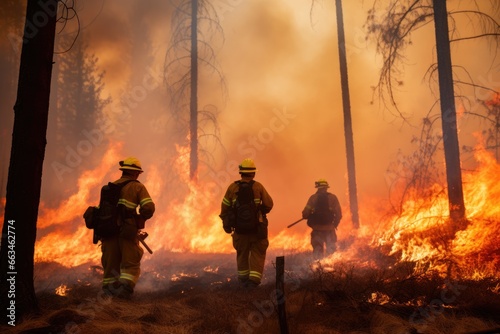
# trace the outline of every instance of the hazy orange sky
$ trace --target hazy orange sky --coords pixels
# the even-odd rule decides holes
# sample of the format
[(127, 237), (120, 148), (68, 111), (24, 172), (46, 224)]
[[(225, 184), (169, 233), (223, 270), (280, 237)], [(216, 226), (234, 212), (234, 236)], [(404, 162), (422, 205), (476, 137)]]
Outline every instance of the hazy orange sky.
[[(344, 210), (348, 210), (345, 150), (334, 1), (313, 1), (212, 0), (225, 36), (213, 40), (220, 72), (224, 75), (226, 96), (216, 76), (205, 73), (200, 79), (199, 106), (214, 105), (219, 111), (220, 138), (226, 154), (219, 149), (214, 154), (213, 171), (200, 176), (202, 182), (215, 182), (214, 207), (219, 206), (227, 183), (238, 178), (236, 163), (249, 156), (254, 159), (258, 169), (256, 179), (264, 184), (275, 200), (276, 206), (271, 216), (274, 233), (299, 218), (307, 199), (314, 191), (314, 180), (325, 177), (330, 183), (332, 192), (338, 195)], [(102, 0), (89, 0), (77, 4), (81, 27), (80, 38), (88, 42), (89, 52), (97, 55), (99, 69), (105, 71), (105, 95), (114, 100), (107, 113), (128, 108), (130, 115), (128, 128), (108, 135), (124, 142), (122, 154), (140, 157), (147, 174), (149, 166), (168, 169), (165, 156), (176, 152), (167, 152), (162, 142), (170, 139), (169, 134), (176, 126), (169, 117), (168, 97), (163, 82), (163, 67), (171, 36), (172, 1)], [(372, 88), (377, 82), (381, 61), (372, 42), (366, 41), (364, 25), (372, 0), (344, 1), (344, 14), (349, 72), (349, 84), (353, 123), (358, 193), (361, 205), (375, 198), (387, 199), (388, 184), (386, 169), (396, 158), (398, 151), (411, 152), (410, 137), (419, 134), (422, 117), (428, 113), (436, 98), (437, 86), (430, 87), (425, 78), (426, 70), (435, 60), (433, 23), (412, 35), (413, 44), (407, 48), (405, 64), (397, 97), (401, 109), (408, 117), (410, 124), (405, 124), (376, 100), (372, 105)], [(484, 86), (500, 88), (500, 65), (497, 55), (498, 47), (484, 42), (467, 41), (452, 46), (453, 63), (467, 68), (472, 79)], [(481, 129), (482, 125), (469, 117), (459, 119), (461, 145), (473, 144), (472, 133)], [(458, 4), (464, 6), (463, 1), (448, 1), (449, 10)], [(472, 97), (472, 91), (465, 87), (460, 94)], [(485, 91), (476, 91), (478, 98), (487, 99)], [(70, 24), (63, 33), (72, 34), (75, 28)], [(465, 80), (465, 72), (457, 69), (456, 75)], [(463, 23), (460, 32), (464, 36), (469, 28)], [(44, 173), (51, 173), (46, 161)], [(490, 14), (499, 19), (498, 12)], [(305, 224), (296, 228), (306, 230)]]
[[(258, 1), (215, 1), (216, 8), (224, 33), (224, 43), (216, 42), (217, 58), (227, 86), (227, 99), (224, 104), (217, 75), (203, 77), (199, 91), (199, 108), (211, 103), (220, 109), (219, 121), (222, 142), (228, 154), (226, 160), (220, 159), (215, 166), (217, 181), (222, 185), (229, 172), (234, 180), (238, 176), (234, 164), (249, 156), (255, 159), (259, 171), (256, 178), (264, 183), (277, 200), (276, 213), (285, 222), (294, 221), (300, 214), (317, 178), (326, 177), (343, 204), (347, 207), (345, 148), (338, 57), (334, 1), (317, 1), (312, 9), (311, 2)], [(421, 118), (427, 114), (436, 98), (424, 77), (426, 70), (435, 59), (432, 24), (412, 35), (413, 45), (407, 48), (404, 72), (397, 97), (402, 111), (409, 116), (410, 125), (404, 123), (379, 103), (371, 104), (373, 87), (377, 82), (381, 60), (376, 54), (374, 44), (365, 40), (364, 24), (371, 1), (344, 1), (344, 13), (355, 148), (359, 197), (386, 196), (388, 187), (385, 172), (390, 162), (395, 159), (398, 149), (411, 150), (410, 138), (419, 134)], [(160, 76), (170, 38), (169, 4), (140, 7), (133, 0), (110, 4), (108, 0), (99, 15), (88, 28), (91, 47), (100, 59), (100, 66), (106, 70), (107, 90), (114, 100), (131, 86), (140, 85), (145, 66), (153, 68)], [(453, 48), (453, 63), (468, 68), (474, 81), (496, 84), (500, 81), (499, 63), (492, 46), (487, 43), (464, 42)], [(130, 57), (129, 33), (151, 26), (150, 47), (155, 52), (153, 64), (136, 52)], [(166, 107), (152, 105), (146, 100), (133, 111), (159, 120), (165, 116), (155, 113)], [(147, 164), (155, 159), (158, 148), (146, 146), (146, 150), (138, 153)], [(461, 119), (461, 139), (470, 140), (469, 133), (478, 128)], [(138, 23), (128, 22), (136, 14)], [(472, 94), (462, 90), (462, 94)]]

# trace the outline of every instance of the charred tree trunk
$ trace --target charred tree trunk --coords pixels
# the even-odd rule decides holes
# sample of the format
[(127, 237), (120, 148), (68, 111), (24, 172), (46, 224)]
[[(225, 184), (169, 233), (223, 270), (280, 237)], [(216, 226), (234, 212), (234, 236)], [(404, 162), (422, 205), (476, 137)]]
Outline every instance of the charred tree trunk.
[(449, 34), (447, 18), (446, 0), (433, 0), (434, 11), (435, 31), (437, 50), (438, 72), (439, 80), (440, 100), (444, 149), (448, 191), (450, 218), (461, 228), (465, 222), (465, 209), (462, 184), (460, 153), (459, 149), (454, 92)]
[(190, 94), (190, 178), (195, 179), (197, 174), (198, 164), (198, 138), (197, 131), (198, 127), (197, 114), (198, 105), (197, 96), (198, 72), (198, 60), (197, 29), (198, 0), (192, 0), (191, 25), (191, 71)]
[(359, 219), (357, 195), (357, 191), (355, 167), (354, 144), (352, 126), (352, 121), (350, 105), (350, 98), (348, 82), (348, 77), (345, 40), (343, 17), (342, 4), (341, 0), (335, 0), (336, 4), (337, 27), (338, 37), (339, 60), (340, 64), (341, 83), (343, 107), (344, 124), (344, 128), (346, 148), (347, 163), (348, 183), (350, 207), (352, 222), (355, 228), (359, 228)]
[(41, 186), (42, 168), (45, 151), (51, 77), (57, 9), (58, 0), (28, 0), (27, 5), (24, 35), (19, 75), (17, 98), (14, 108), (14, 125), (7, 188), (5, 213), (0, 254), (1, 282), (0, 280), (1, 309), (8, 312), (7, 322), (15, 324), (25, 315), (38, 309), (33, 282), (34, 258), (34, 248), (36, 236), (36, 227)]

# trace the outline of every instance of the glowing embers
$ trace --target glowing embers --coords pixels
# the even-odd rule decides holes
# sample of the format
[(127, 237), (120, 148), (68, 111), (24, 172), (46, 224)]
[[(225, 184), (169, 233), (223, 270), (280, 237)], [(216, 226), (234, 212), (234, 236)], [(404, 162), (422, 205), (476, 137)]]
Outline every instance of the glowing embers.
[(381, 305), (388, 304), (390, 301), (390, 297), (387, 295), (381, 292), (373, 292), (368, 300), (369, 303), (377, 304)]
[(67, 296), (68, 293), (71, 289), (66, 286), (68, 285), (62, 284), (55, 289), (55, 293), (60, 296)]
[(177, 274), (173, 274), (170, 279), (173, 282), (179, 281), (191, 278), (196, 278), (199, 276), (195, 273), (190, 274), (188, 273), (179, 273)]
[(214, 268), (211, 267), (211, 266), (207, 266), (203, 268), (203, 271), (206, 273), (212, 273), (217, 274), (219, 270), (219, 267), (218, 266)]

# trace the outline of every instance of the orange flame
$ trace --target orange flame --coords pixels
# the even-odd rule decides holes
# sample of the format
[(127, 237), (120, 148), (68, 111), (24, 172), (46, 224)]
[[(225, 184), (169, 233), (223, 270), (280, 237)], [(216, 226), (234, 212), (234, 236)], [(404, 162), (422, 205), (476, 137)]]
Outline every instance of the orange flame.
[[(208, 201), (210, 194), (194, 181), (189, 179), (187, 153), (187, 148), (178, 147), (179, 157), (175, 166), (182, 179), (187, 185), (189, 190), (187, 196), (181, 201), (175, 201), (164, 207), (161, 202), (154, 199), (161, 199), (161, 193), (165, 188), (159, 168), (155, 166), (150, 166), (144, 183), (157, 206), (157, 211), (151, 221), (146, 224), (150, 235), (147, 241), (155, 251), (161, 250), (199, 252), (214, 252), (223, 253), (232, 251), (231, 238), (221, 232), (221, 222), (217, 211), (212, 202)], [(97, 205), (99, 190), (105, 182), (104, 177), (119, 159), (119, 155), (122, 145), (116, 144), (109, 147), (102, 164), (95, 169), (84, 173), (79, 178), (77, 192), (68, 199), (55, 208), (41, 210), (39, 218), (39, 227), (43, 228), (51, 225), (70, 226), (70, 229), (59, 229), (42, 237), (37, 241), (35, 249), (35, 261), (55, 261), (66, 266), (75, 266), (90, 262), (99, 262), (100, 252), (96, 246), (92, 244), (92, 232), (84, 226), (82, 214), (89, 205)]]
[(95, 201), (95, 197), (89, 198), (92, 190), (99, 189), (103, 180), (105, 175), (109, 172), (110, 166), (115, 165), (119, 159), (118, 154), (122, 147), (121, 143), (112, 144), (104, 156), (102, 163), (96, 169), (84, 172), (78, 179), (78, 191), (60, 204), (58, 208), (52, 209), (44, 208), (42, 203), (41, 213), (38, 218), (37, 225), (38, 228), (43, 228), (54, 225), (66, 223), (73, 220), (81, 217), (89, 202)]
[[(412, 262), (416, 264), (415, 270), (420, 272), (431, 271), (443, 275), (459, 275), (449, 270), (454, 266), (460, 268), (460, 278), (477, 279), (497, 276), (500, 270), (500, 255), (497, 248), (500, 243), (500, 208), (497, 204), (500, 200), (500, 185), (497, 180), (500, 173), (500, 164), (483, 147), (478, 147), (475, 156), (479, 165), (476, 171), (467, 172), (463, 173), (464, 198), (468, 223), (466, 228), (455, 233), (456, 229), (449, 217), (447, 194), (442, 193), (430, 203), (425, 203), (425, 198), (405, 202), (403, 213), (398, 216), (390, 217), (379, 223), (386, 229), (382, 232), (378, 232), (372, 227), (366, 226), (372, 233), (371, 246), (380, 249), (388, 249), (387, 255), (396, 255), (400, 262)], [(354, 260), (359, 255), (352, 250), (368, 241), (359, 234), (356, 243), (343, 254), (337, 253), (322, 261), (322, 265), (330, 265), (342, 261)]]
[(111, 144), (106, 153), (100, 166), (94, 169), (83, 173), (78, 180), (78, 188), (76, 193), (63, 202), (56, 208), (44, 208), (42, 202), (37, 224), (38, 228), (43, 228), (55, 225), (61, 226), (54, 231), (49, 233), (38, 239), (35, 245), (35, 261), (55, 261), (66, 266), (74, 266), (91, 261), (96, 261), (101, 257), (95, 250), (92, 240), (92, 232), (85, 227), (82, 216), (85, 209), (89, 206), (98, 204), (98, 194), (104, 178), (111, 168), (119, 159), (119, 152), (122, 147), (121, 143)]
[[(498, 249), (500, 230), (500, 208), (496, 205), (500, 199), (500, 187), (498, 180), (500, 165), (485, 149), (477, 148), (475, 157), (478, 163), (478, 170), (463, 172), (464, 196), (467, 212), (468, 226), (458, 232), (450, 225), (447, 195), (442, 193), (430, 203), (424, 197), (405, 202), (401, 214), (383, 218), (374, 218), (376, 205), (361, 205), (360, 219), (374, 223), (361, 224), (359, 230), (352, 230), (348, 217), (344, 218), (338, 232), (339, 244), (350, 238), (352, 243), (320, 262), (323, 268), (344, 261), (349, 261), (361, 266), (377, 266), (375, 262), (360, 255), (359, 249), (370, 247), (402, 261), (415, 262), (415, 270), (430, 270), (442, 274), (449, 274), (450, 263), (462, 265), (461, 278), (477, 279), (498, 275), (500, 264)], [(151, 257), (155, 257), (158, 250), (199, 253), (234, 253), (230, 237), (222, 231), (219, 215), (220, 199), (213, 200), (211, 192), (203, 183), (189, 178), (189, 147), (177, 146), (178, 158), (173, 166), (187, 188), (185, 197), (166, 204), (161, 200), (168, 188), (158, 166), (149, 166), (144, 182), (157, 206), (157, 212), (147, 227), (150, 236), (146, 242), (156, 251)], [(102, 164), (94, 170), (83, 173), (79, 179), (77, 192), (54, 209), (42, 208), (39, 219), (39, 227), (64, 226), (39, 238), (35, 250), (35, 261), (55, 261), (66, 266), (75, 266), (90, 262), (99, 262), (100, 249), (91, 243), (91, 231), (84, 227), (82, 215), (87, 206), (96, 204), (99, 189), (105, 181), (106, 174), (119, 158), (120, 144), (111, 145)], [(275, 235), (270, 235), (270, 249), (279, 252), (302, 252), (311, 250), (309, 231), (301, 233), (291, 229), (285, 229)]]
[[(220, 218), (218, 216), (220, 207), (210, 200), (211, 196), (208, 188), (189, 178), (189, 148), (177, 146), (178, 156), (175, 167), (180, 178), (188, 186), (188, 193), (182, 201), (177, 200), (170, 204), (167, 209), (155, 213), (154, 222), (149, 225), (147, 229), (152, 230), (151, 237), (152, 243), (166, 250), (177, 252), (185, 252), (204, 253), (211, 252), (226, 253), (232, 251), (231, 240), (222, 231)], [(152, 173), (145, 184), (162, 184), (158, 173)]]

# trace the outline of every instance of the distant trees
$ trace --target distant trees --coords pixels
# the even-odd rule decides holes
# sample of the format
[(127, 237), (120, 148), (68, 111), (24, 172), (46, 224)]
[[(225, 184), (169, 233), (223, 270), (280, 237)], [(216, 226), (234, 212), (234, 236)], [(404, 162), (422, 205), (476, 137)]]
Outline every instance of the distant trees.
[[(476, 7), (472, 9), (447, 12), (446, 0), (392, 0), (383, 14), (379, 16), (380, 12), (375, 9), (380, 2), (376, 0), (373, 8), (369, 13), (367, 20), (368, 34), (376, 41), (378, 51), (383, 55), (383, 63), (379, 81), (376, 88), (382, 100), (393, 105), (401, 117), (405, 118), (398, 105), (394, 92), (394, 88), (402, 84), (401, 77), (401, 67), (405, 57), (404, 52), (406, 47), (412, 43), (411, 36), (413, 32), (433, 21), (435, 25), (437, 63), (432, 65), (427, 73), (432, 76), (437, 72), (440, 91), (440, 96), (442, 135), (444, 146), (450, 217), (454, 219), (460, 225), (465, 219), (465, 210), (462, 187), (460, 153), (459, 148), (456, 118), (454, 85), (459, 84), (463, 85), (478, 86), (472, 81), (467, 83), (453, 80), (450, 46), (450, 42), (490, 36), (498, 41), (500, 27), (495, 18), (481, 10), (475, 1)], [(457, 28), (454, 20), (457, 15), (467, 15), (471, 21), (476, 20), (480, 21), (481, 32), (476, 35), (458, 38), (454, 38)], [(449, 19), (453, 24), (451, 29), (447, 28)]]
[(83, 129), (90, 129), (95, 127), (97, 117), (109, 101), (109, 99), (103, 99), (101, 95), (104, 85), (103, 80), (104, 72), (98, 70), (97, 64), (98, 60), (96, 56), (88, 54), (87, 46), (83, 40), (79, 40), (72, 48), (65, 52), (56, 55), (58, 70), (57, 82), (56, 101), (57, 105), (55, 106), (57, 130), (60, 140), (62, 137), (67, 144), (69, 139), (72, 145), (76, 139), (74, 134), (79, 132)]
[(48, 136), (48, 144), (50, 148), (47, 165), (47, 175), (56, 187), (64, 179), (77, 177), (79, 169), (72, 164), (68, 165), (67, 158), (68, 154), (75, 154), (86, 153), (79, 158), (90, 158), (92, 153), (96, 153), (95, 147), (87, 148), (80, 148), (78, 143), (88, 139), (87, 136), (98, 128), (98, 121), (102, 116), (104, 108), (110, 103), (110, 99), (102, 96), (104, 85), (103, 78), (105, 73), (98, 68), (98, 58), (94, 55), (88, 53), (88, 48), (83, 35), (76, 41), (74, 36), (64, 35), (57, 39), (59, 53), (55, 55), (53, 88), (51, 96), (50, 123), (51, 127)]

